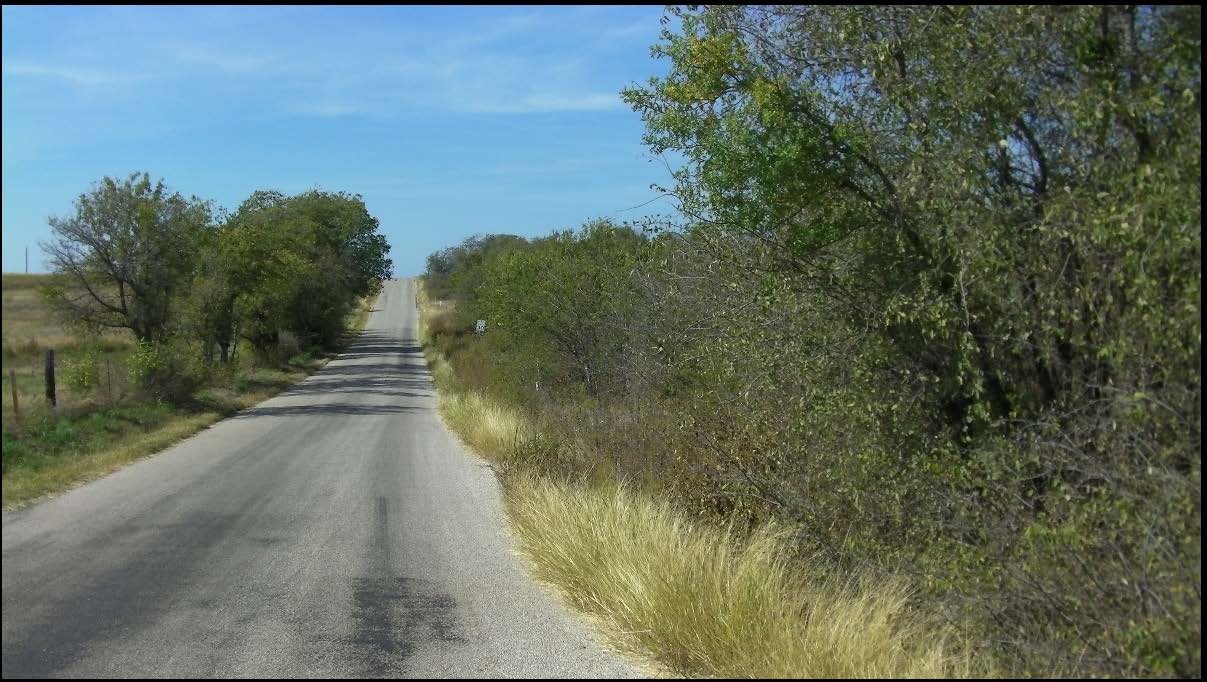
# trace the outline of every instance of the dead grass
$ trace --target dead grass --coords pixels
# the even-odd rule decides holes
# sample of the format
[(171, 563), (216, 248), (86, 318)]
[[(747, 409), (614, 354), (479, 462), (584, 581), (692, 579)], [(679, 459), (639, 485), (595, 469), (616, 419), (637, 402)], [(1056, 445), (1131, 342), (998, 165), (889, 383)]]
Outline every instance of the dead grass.
[[(107, 361), (106, 392), (116, 399), (127, 390), (123, 358), (134, 346), (132, 334), (116, 331), (83, 339), (69, 330), (48, 309), (39, 292), (40, 288), (53, 282), (55, 277), (45, 274), (2, 274), (3, 316), (2, 397), (4, 423), (10, 427), (13, 422), (13, 377), (19, 403), (24, 411), (36, 410), (45, 404), (44, 369), (46, 350), (54, 349), (57, 363), (61, 368), (89, 350), (100, 353), (102, 367)], [(88, 404), (91, 397), (77, 393), (60, 381), (57, 392), (58, 403), (62, 408), (73, 410)]]
[[(45, 274), (7, 274), (2, 275), (3, 318), (2, 335), (6, 361), (13, 355), (36, 354), (48, 348), (58, 349), (77, 346), (81, 342), (48, 309), (38, 289), (54, 282), (54, 276)], [(133, 345), (133, 339), (130, 334), (119, 331), (107, 332), (99, 339), (92, 339), (91, 342), (101, 341), (108, 345)]]
[(518, 474), (507, 485), (507, 510), (522, 549), (540, 578), (557, 586), (573, 605), (601, 620), (613, 640), (628, 650), (648, 652), (676, 672), (690, 676), (748, 677), (899, 678), (969, 677), (970, 658), (933, 629), (921, 623), (908, 606), (908, 588), (900, 581), (840, 581), (788, 561), (789, 547), (782, 533), (768, 526), (744, 541), (716, 527), (693, 525), (664, 502), (617, 486), (578, 486)]
[(463, 440), (477, 451), (496, 461), (505, 460), (527, 443), (531, 434), (520, 413), (490, 400), (477, 392), (452, 393), (442, 390), (439, 400), (439, 410), (451, 427)]

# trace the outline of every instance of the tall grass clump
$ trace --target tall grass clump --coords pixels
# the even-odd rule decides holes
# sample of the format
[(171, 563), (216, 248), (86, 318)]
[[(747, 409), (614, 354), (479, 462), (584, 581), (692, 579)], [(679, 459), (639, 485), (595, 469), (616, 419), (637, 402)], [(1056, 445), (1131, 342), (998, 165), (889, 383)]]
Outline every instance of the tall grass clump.
[(469, 445), (482, 454), (501, 463), (513, 457), (531, 437), (521, 415), (518, 411), (491, 400), (479, 392), (470, 391), (461, 393), (443, 392), (439, 400), (439, 410), (450, 425)]
[(790, 546), (782, 534), (769, 525), (742, 542), (725, 529), (691, 524), (666, 503), (621, 487), (577, 486), (519, 474), (508, 481), (508, 511), (521, 548), (541, 578), (559, 587), (574, 606), (599, 618), (605, 628), (631, 648), (648, 650), (679, 674), (731, 677), (944, 677), (972, 675), (969, 655), (944, 640), (907, 608), (909, 593), (901, 581), (840, 581), (808, 575), (808, 564), (789, 563)]

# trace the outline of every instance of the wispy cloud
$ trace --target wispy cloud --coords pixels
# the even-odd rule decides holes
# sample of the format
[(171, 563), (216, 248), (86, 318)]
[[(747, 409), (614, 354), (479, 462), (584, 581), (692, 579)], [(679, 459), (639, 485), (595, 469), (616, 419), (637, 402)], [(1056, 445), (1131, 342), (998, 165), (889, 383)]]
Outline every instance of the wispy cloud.
[(605, 93), (575, 95), (571, 94), (543, 93), (523, 96), (515, 100), (500, 99), (484, 101), (469, 101), (462, 103), (463, 111), (470, 113), (494, 113), (504, 114), (601, 111), (621, 108), (623, 104), (617, 95)]
[(507, 16), (493, 21), (488, 24), (454, 32), (444, 36), (443, 42), (447, 47), (458, 50), (481, 47), (496, 44), (506, 39), (529, 36), (538, 31), (547, 29), (549, 25), (549, 16), (531, 12), (523, 14)]
[[(293, 116), (394, 118), (418, 111), (510, 115), (562, 112), (604, 112), (624, 107), (615, 93), (626, 81), (609, 75), (614, 40), (629, 40), (651, 30), (647, 21), (609, 19), (607, 12), (582, 10), (528, 10), (512, 14), (470, 14), (437, 32), (411, 22), (378, 25), (351, 11), (341, 31), (326, 31), (322, 22), (309, 23), (301, 34), (276, 28), (264, 15), (231, 26), (231, 32), (211, 37), (193, 29), (177, 15), (171, 22), (142, 16), (141, 35), (150, 36), (146, 42), (98, 46), (96, 60), (78, 53), (70, 63), (26, 61), (5, 51), (5, 75), (57, 79), (128, 103), (180, 91), (180, 98), (193, 98), (198, 77), (222, 88), (223, 98), (235, 93), (265, 110)], [(104, 94), (96, 86), (155, 81), (144, 88), (130, 87)]]
[(260, 54), (250, 54), (237, 48), (222, 48), (197, 41), (177, 41), (163, 45), (161, 49), (166, 60), (194, 66), (218, 73), (237, 75), (263, 75), (280, 66), (274, 58)]
[(626, 24), (611, 26), (605, 26), (600, 33), (600, 40), (617, 41), (630, 41), (638, 39), (646, 39), (658, 36), (660, 29), (660, 24), (655, 20), (643, 19)]
[(322, 118), (336, 118), (369, 113), (372, 112), (361, 106), (346, 102), (328, 100), (322, 101), (306, 102), (294, 107), (294, 111), (303, 116)]
[(82, 66), (32, 63), (23, 61), (7, 61), (3, 62), (3, 73), (8, 76), (58, 79), (82, 86), (96, 86), (132, 82), (146, 79), (147, 75), (126, 73)]

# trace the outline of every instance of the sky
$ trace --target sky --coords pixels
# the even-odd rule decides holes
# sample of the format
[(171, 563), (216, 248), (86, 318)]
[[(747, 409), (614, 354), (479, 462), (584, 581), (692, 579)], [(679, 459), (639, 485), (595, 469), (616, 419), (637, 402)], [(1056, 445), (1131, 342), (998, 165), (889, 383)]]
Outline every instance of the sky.
[(421, 274), (427, 255), (476, 234), (499, 233), (539, 236), (602, 216), (624, 221), (674, 210), (649, 187), (670, 182), (667, 164), (642, 146), (643, 122), (619, 98), (620, 89), (665, 73), (667, 65), (648, 53), (660, 33), (661, 7), (109, 7), (4, 7), (2, 27), (2, 181), (3, 271), (22, 272), (27, 246), (31, 272), (46, 271), (39, 242), (49, 239), (48, 216), (70, 216), (75, 199), (103, 177), (147, 171), (184, 195), (197, 195), (231, 211), (257, 188), (293, 194), (315, 188), (360, 194), (391, 244), (396, 276)]

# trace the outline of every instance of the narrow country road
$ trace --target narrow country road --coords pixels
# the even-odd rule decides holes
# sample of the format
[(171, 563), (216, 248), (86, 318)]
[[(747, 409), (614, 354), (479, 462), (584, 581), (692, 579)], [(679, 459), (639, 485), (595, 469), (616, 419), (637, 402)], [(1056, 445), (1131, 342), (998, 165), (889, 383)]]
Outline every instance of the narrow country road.
[(57, 498), (3, 517), (3, 673), (4, 677), (631, 677), (639, 673), (601, 648), (549, 591), (533, 583), (512, 551), (494, 475), (447, 433), (435, 410), (436, 395), (418, 345), (413, 281), (388, 281), (361, 339), (345, 354), (293, 389), (204, 431), (176, 447)]

